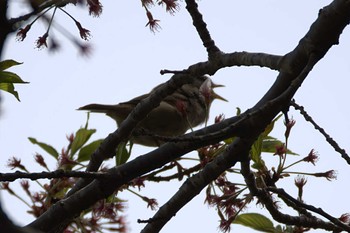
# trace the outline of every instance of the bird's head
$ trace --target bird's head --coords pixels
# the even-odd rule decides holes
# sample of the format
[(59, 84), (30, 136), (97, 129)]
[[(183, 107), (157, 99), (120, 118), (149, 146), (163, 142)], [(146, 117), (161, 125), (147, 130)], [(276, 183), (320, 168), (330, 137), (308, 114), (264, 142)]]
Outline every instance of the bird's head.
[(204, 99), (206, 107), (206, 114), (205, 125), (207, 125), (211, 103), (216, 99), (218, 99), (227, 102), (227, 100), (221, 96), (216, 93), (215, 94), (214, 88), (220, 87), (224, 87), (224, 85), (219, 84), (215, 84), (209, 77), (205, 76), (206, 78), (201, 85), (199, 89), (200, 94), (204, 97)]
[(224, 85), (219, 84), (215, 84), (208, 76), (203, 82), (201, 85), (199, 89), (200, 93), (204, 96), (206, 104), (209, 108), (214, 99), (218, 99), (227, 102), (227, 100), (216, 93), (215, 94), (214, 88), (220, 87), (224, 87)]

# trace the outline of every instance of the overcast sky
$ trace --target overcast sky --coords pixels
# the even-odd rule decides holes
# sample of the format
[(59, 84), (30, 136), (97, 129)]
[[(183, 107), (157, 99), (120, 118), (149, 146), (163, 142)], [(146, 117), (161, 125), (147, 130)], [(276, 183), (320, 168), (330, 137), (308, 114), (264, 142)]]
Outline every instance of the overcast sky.
[[(50, 144), (59, 150), (67, 144), (66, 136), (85, 124), (86, 114), (75, 110), (79, 107), (93, 102), (110, 104), (126, 101), (138, 95), (143, 94), (170, 77), (158, 74), (161, 69), (181, 70), (197, 62), (206, 60), (207, 54), (193, 26), (185, 7), (184, 2), (180, 2), (181, 10), (174, 16), (164, 13), (164, 9), (157, 7), (152, 8), (154, 17), (161, 20), (162, 31), (153, 34), (145, 26), (147, 19), (139, 1), (103, 1), (104, 11), (100, 18), (91, 18), (86, 11), (67, 8), (92, 35), (93, 54), (88, 58), (80, 57), (75, 47), (56, 30), (53, 35), (61, 41), (61, 50), (53, 55), (45, 49), (38, 51), (34, 47), (34, 41), (46, 31), (43, 23), (36, 23), (23, 43), (16, 42), (14, 37), (8, 38), (3, 59), (14, 59), (25, 64), (11, 69), (31, 84), (16, 85), (22, 102), (17, 102), (14, 97), (6, 93), (2, 93), (2, 114), (0, 120), (0, 172), (11, 172), (5, 165), (9, 157), (16, 156), (33, 171), (43, 170), (33, 162), (34, 152), (45, 153), (28, 141), (27, 137), (32, 137)], [(319, 9), (331, 1), (272, 1), (233, 1), (229, 0), (211, 1), (201, 0), (198, 4), (213, 38), (219, 48), (225, 52), (245, 51), (252, 52), (261, 52), (282, 55), (293, 49), (308, 30), (311, 24), (317, 17)], [(314, 118), (321, 126), (325, 128), (342, 147), (349, 150), (350, 111), (348, 107), (350, 67), (349, 62), (350, 40), (350, 31), (347, 27), (340, 39), (340, 45), (333, 47), (325, 57), (316, 66), (297, 93), (295, 98)], [(320, 154), (320, 160), (315, 167), (309, 164), (297, 168), (306, 172), (326, 171), (332, 169), (338, 170), (338, 180), (331, 182), (309, 178), (305, 189), (305, 202), (320, 207), (337, 217), (346, 212), (350, 212), (350, 206), (346, 205), (348, 196), (341, 188), (348, 185), (350, 173), (344, 161), (309, 124), (305, 123), (297, 112), (291, 111), (291, 115), (297, 122), (289, 142), (290, 149), (304, 156), (313, 148)], [(216, 115), (223, 113), (228, 117), (235, 115), (236, 107), (246, 110), (254, 105), (268, 89), (275, 80), (278, 73), (265, 68), (249, 67), (235, 67), (222, 70), (212, 77), (213, 81), (227, 86), (216, 91), (230, 102), (213, 102), (210, 123)], [(201, 194), (189, 205), (182, 209), (172, 221), (164, 228), (163, 232), (175, 233), (180, 230), (186, 232), (217, 232), (218, 220), (215, 209), (203, 205), (205, 195)], [(147, 204), (127, 193), (121, 193), (123, 199), (130, 199), (126, 213), (130, 224), (131, 232), (138, 232), (143, 226), (136, 223), (137, 218), (146, 219), (152, 217), (153, 212), (145, 210)], [(14, 220), (20, 224), (26, 224), (32, 221), (25, 206), (2, 191), (1, 198), (6, 210)], [(169, 199), (182, 183), (174, 182), (170, 184), (160, 184), (147, 186), (141, 193), (157, 199), (160, 205)], [(98, 130), (93, 139), (103, 138), (115, 130), (115, 122), (104, 115), (94, 114), (90, 116), (90, 127)], [(57, 22), (78, 37), (78, 31), (73, 22), (61, 12), (57, 12)], [(297, 192), (292, 177), (279, 182), (282, 186), (296, 196)], [(25, 10), (24, 5), (19, 3), (11, 9), (11, 16), (21, 15)], [(283, 122), (279, 121), (277, 129), (271, 135), (283, 139)], [(151, 148), (136, 146), (132, 158), (151, 150)], [(278, 160), (267, 154), (264, 158), (270, 157), (271, 167)], [(251, 229), (234, 227), (242, 232), (251, 232)], [(54, 167), (54, 161), (47, 155), (47, 159)]]

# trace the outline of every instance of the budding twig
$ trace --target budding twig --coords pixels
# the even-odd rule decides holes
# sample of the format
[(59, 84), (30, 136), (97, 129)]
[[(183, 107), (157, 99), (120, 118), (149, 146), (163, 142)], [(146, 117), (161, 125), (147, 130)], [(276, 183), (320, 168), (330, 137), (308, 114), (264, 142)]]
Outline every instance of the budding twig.
[(305, 118), (305, 120), (311, 123), (314, 127), (317, 130), (325, 137), (327, 142), (338, 152), (341, 154), (342, 158), (344, 158), (349, 165), (350, 165), (350, 158), (349, 156), (344, 149), (342, 149), (334, 139), (321, 127), (315, 122), (312, 118), (304, 109), (304, 107), (297, 104), (294, 99), (290, 102), (290, 105), (294, 107), (295, 109), (300, 111), (301, 115)]

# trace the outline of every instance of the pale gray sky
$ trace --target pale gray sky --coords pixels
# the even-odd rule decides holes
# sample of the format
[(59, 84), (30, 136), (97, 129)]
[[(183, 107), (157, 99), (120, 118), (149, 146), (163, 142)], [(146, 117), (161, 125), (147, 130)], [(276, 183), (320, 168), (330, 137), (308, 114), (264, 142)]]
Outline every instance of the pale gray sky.
[[(103, 1), (104, 11), (100, 18), (87, 17), (87, 12), (81, 10), (72, 14), (92, 33), (93, 55), (88, 59), (80, 57), (74, 47), (56, 31), (54, 35), (62, 41), (62, 50), (55, 54), (50, 54), (45, 50), (37, 51), (34, 47), (34, 41), (46, 31), (41, 23), (36, 23), (23, 43), (16, 42), (14, 37), (9, 37), (3, 59), (14, 59), (25, 63), (11, 70), (31, 84), (16, 86), (20, 94), (21, 102), (17, 102), (15, 98), (8, 94), (3, 94), (3, 113), (0, 119), (0, 172), (11, 172), (5, 165), (9, 157), (16, 156), (33, 171), (43, 170), (32, 161), (35, 152), (45, 153), (28, 141), (26, 137), (33, 137), (50, 144), (59, 150), (66, 145), (66, 136), (85, 124), (86, 114), (74, 109), (89, 103), (118, 103), (147, 92), (156, 85), (167, 80), (171, 76), (161, 76), (158, 72), (162, 69), (183, 69), (197, 62), (206, 60), (206, 53), (182, 1), (180, 12), (173, 16), (164, 13), (165, 10), (158, 7), (153, 8), (154, 17), (160, 19), (162, 30), (158, 33), (152, 34), (145, 26), (147, 19), (139, 1)], [(316, 18), (320, 8), (331, 1), (255, 1), (232, 1), (228, 0), (212, 1), (201, 0), (198, 4), (213, 38), (220, 49), (226, 52), (243, 51), (268, 53), (282, 55), (294, 48)], [(333, 47), (322, 61), (318, 63), (295, 97), (322, 127), (326, 129), (344, 149), (349, 149), (348, 134), (350, 130), (348, 101), (349, 97), (348, 91), (350, 71), (349, 60), (350, 42), (350, 31), (347, 27), (340, 39), (340, 45)], [(350, 207), (346, 205), (347, 195), (341, 188), (348, 185), (349, 169), (341, 158), (309, 124), (305, 123), (298, 113), (292, 110), (291, 114), (297, 122), (289, 142), (290, 148), (298, 153), (305, 155), (313, 148), (320, 154), (320, 160), (315, 167), (309, 164), (301, 168), (305, 171), (324, 171), (332, 169), (338, 170), (338, 180), (331, 182), (319, 182), (311, 177), (305, 188), (305, 201), (323, 209), (336, 216), (350, 211)], [(235, 115), (237, 106), (244, 110), (252, 106), (267, 90), (274, 81), (277, 73), (268, 69), (245, 67), (234, 67), (219, 71), (212, 79), (216, 82), (227, 86), (217, 92), (228, 99), (230, 103), (214, 102), (211, 114), (211, 119), (222, 112), (228, 117)], [(215, 210), (204, 205), (204, 195), (202, 194), (186, 207), (164, 228), (163, 232), (217, 232), (218, 218)], [(152, 211), (144, 211), (147, 204), (127, 193), (122, 193), (122, 197), (130, 200), (126, 214), (133, 233), (143, 228), (135, 222), (138, 218), (145, 219), (152, 217)], [(26, 212), (26, 206), (2, 191), (1, 196), (5, 208), (13, 219), (22, 224), (29, 223), (32, 219)], [(182, 183), (174, 182), (170, 184), (160, 184), (147, 186), (142, 192), (157, 199), (161, 205), (173, 194), (167, 190), (175, 192)], [(105, 115), (93, 114), (90, 118), (90, 127), (98, 129), (93, 139), (105, 137), (109, 133), (115, 130), (115, 123)], [(58, 11), (60, 23), (78, 37), (78, 31), (73, 22)], [(293, 178), (287, 178), (280, 183), (295, 196), (296, 194)], [(273, 136), (283, 139), (283, 124), (281, 120)], [(151, 149), (139, 146), (134, 149), (133, 157)], [(12, 15), (18, 15), (25, 10), (21, 4), (22, 9), (12, 9)], [(233, 230), (238, 229), (242, 232), (251, 232), (250, 229), (232, 226)], [(270, 162), (277, 162), (276, 158), (272, 158)]]

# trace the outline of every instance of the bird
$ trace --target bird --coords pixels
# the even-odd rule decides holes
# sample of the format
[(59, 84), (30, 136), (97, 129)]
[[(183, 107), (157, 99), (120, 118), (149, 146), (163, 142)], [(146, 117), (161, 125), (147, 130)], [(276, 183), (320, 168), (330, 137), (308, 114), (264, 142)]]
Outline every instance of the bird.
[[(151, 147), (157, 147), (165, 143), (167, 138), (177, 137), (185, 134), (188, 130), (193, 128), (208, 121), (210, 106), (215, 99), (226, 101), (226, 99), (215, 93), (213, 89), (217, 87), (223, 87), (223, 85), (215, 84), (207, 75), (195, 77), (192, 83), (182, 85), (170, 95), (164, 98), (157, 107), (152, 110), (136, 127), (130, 140), (133, 143)], [(122, 123), (136, 106), (138, 104), (165, 84), (164, 82), (154, 88), (148, 93), (134, 98), (128, 101), (113, 105), (99, 104), (89, 104), (77, 109), (86, 111), (104, 113), (115, 120), (118, 126)]]

